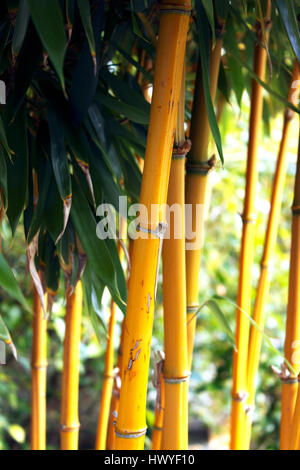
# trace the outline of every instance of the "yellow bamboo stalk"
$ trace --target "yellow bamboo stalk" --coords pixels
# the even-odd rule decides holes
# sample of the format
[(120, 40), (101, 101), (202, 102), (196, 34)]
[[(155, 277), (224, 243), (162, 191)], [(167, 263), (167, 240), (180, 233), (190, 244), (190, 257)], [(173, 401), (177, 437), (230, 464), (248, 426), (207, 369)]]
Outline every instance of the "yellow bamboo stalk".
[(182, 81), (172, 161), (170, 175), (167, 203), (169, 208), (176, 204), (176, 212), (170, 217), (169, 226), (169, 236), (164, 240), (163, 249), (163, 293), (164, 315), (164, 343), (165, 347), (164, 376), (165, 401), (161, 450), (182, 450), (187, 449), (188, 441), (188, 404), (187, 397), (189, 372), (187, 350), (186, 305), (185, 242), (184, 192), (185, 186), (185, 159), (189, 146), (185, 143), (184, 123), (185, 101), (185, 73)]
[(33, 306), (33, 327), (32, 348), (31, 369), (32, 367), (31, 386), (31, 450), (46, 450), (46, 384), (47, 362), (47, 319), (44, 314), (41, 304), (39, 296), (35, 288), (34, 287)]
[[(173, 140), (180, 90), (180, 79), (182, 72), (189, 17), (191, 6), (190, 1), (173, 0), (172, 3), (162, 2), (160, 6), (161, 11), (152, 101), (140, 200), (140, 202), (150, 215), (152, 203), (160, 208), (151, 216), (151, 222), (140, 217), (140, 229), (158, 231), (165, 219), (163, 206), (166, 202)], [(116, 449), (143, 449), (146, 429), (146, 401), (150, 348), (153, 320), (157, 263), (161, 239), (154, 234), (144, 233), (145, 237), (134, 240), (126, 319), (126, 326), (124, 336), (124, 360), (122, 368), (122, 381), (119, 411), (116, 427)]]
[[(298, 375), (300, 367), (299, 356), (300, 334), (300, 291), (298, 287), (300, 284), (300, 141), (299, 141), (297, 166), (294, 193), (294, 200), (292, 208), (292, 233), (290, 263), (288, 300), (286, 326), (286, 334), (284, 352), (286, 358), (291, 364)], [(292, 438), (292, 445), (294, 445), (294, 439), (297, 437), (291, 435), (297, 428), (296, 418), (299, 412), (298, 406), (294, 415), (298, 386), (297, 375), (289, 374), (285, 373), (281, 378), (282, 382), (281, 419), (280, 434), (280, 450), (289, 450)]]
[(107, 346), (105, 357), (105, 364), (102, 387), (100, 405), (95, 448), (97, 450), (105, 450), (106, 447), (107, 431), (112, 393), (114, 378), (113, 370), (114, 368), (114, 350), (113, 346), (114, 332), (116, 320), (116, 306), (113, 300), (111, 302), (111, 311), (109, 323)]
[[(116, 321), (116, 306), (113, 300), (111, 300), (109, 325), (106, 351), (105, 356), (105, 363), (100, 403), (98, 422), (97, 428), (95, 450), (105, 450), (106, 448), (109, 418), (112, 395), (114, 380), (114, 341)], [(125, 234), (126, 226), (125, 221), (122, 217), (120, 220), (119, 234), (121, 241)], [(122, 246), (120, 240), (118, 243), (118, 252), (121, 262), (122, 260)]]
[[(278, 230), (281, 205), (287, 166), (286, 157), (286, 151), (290, 136), (291, 130), (291, 125), (294, 114), (288, 107), (284, 114), (283, 130), (273, 183), (271, 199), (271, 204), (261, 265), (260, 276), (257, 289), (253, 319), (263, 331), (265, 318), (265, 306), (268, 298), (270, 282), (269, 273), (269, 263), (273, 256), (275, 248)], [(246, 427), (248, 439), (248, 448), (250, 443), (252, 419), (252, 413), (255, 402), (255, 380), (258, 369), (262, 340), (262, 335), (256, 327), (252, 326), (251, 329), (248, 356), (248, 390), (249, 396), (247, 402), (248, 412), (246, 418)], [(299, 92), (299, 86), (300, 70), (297, 61), (294, 68), (288, 98), (292, 104), (296, 104)]]
[[(210, 128), (206, 110), (205, 100), (202, 82), (202, 74), (201, 63), (199, 62), (197, 72), (191, 123), (190, 136), (192, 143), (191, 151), (188, 156), (187, 172), (186, 179), (186, 204), (191, 206), (191, 224), (192, 231), (196, 236), (188, 241), (192, 243), (199, 239), (199, 246), (195, 249), (186, 251), (187, 318), (188, 342), (188, 357), (190, 370), (192, 363), (192, 359), (196, 321), (195, 313), (199, 307), (199, 277), (203, 238), (204, 226), (204, 215), (207, 208), (209, 193), (209, 173), (214, 165), (214, 159), (208, 159), (208, 148), (210, 133)], [(211, 52), (210, 63), (210, 91), (213, 103), (216, 95), (222, 46), (222, 36), (218, 37), (214, 48)], [(200, 221), (196, 214), (199, 207), (203, 209), (200, 215)]]
[(164, 381), (163, 376), (161, 376), (159, 385), (158, 383), (159, 389), (160, 399), (157, 401), (155, 409), (155, 422), (153, 427), (152, 438), (152, 443), (151, 450), (161, 450), (161, 446), (163, 426), (164, 411), (165, 401), (165, 392)]
[(120, 385), (121, 379), (120, 379), (122, 367), (123, 347), (123, 343), (125, 324), (125, 316), (122, 323), (122, 325), (119, 348), (118, 349), (118, 356), (117, 363), (118, 373), (115, 377), (112, 393), (110, 413), (108, 426), (107, 445), (107, 449), (111, 450), (115, 450), (115, 436), (114, 427), (118, 413), (119, 409), (120, 389)]
[(79, 351), (81, 332), (81, 325), (82, 303), (83, 297), (81, 281), (78, 281), (73, 293), (67, 298), (65, 328), (64, 350), (62, 384), (61, 417), (61, 450), (78, 450), (78, 445), (79, 425), (78, 410), (79, 386)]
[[(254, 251), (255, 219), (255, 203), (256, 187), (258, 176), (257, 159), (259, 140), (262, 123), (263, 95), (263, 89), (254, 78), (252, 84), (251, 104), (249, 134), (244, 209), (242, 217), (243, 221), (243, 228), (239, 267), (239, 280), (237, 302), (238, 308), (236, 314), (236, 343), (237, 349), (234, 353), (233, 364), (232, 408), (231, 417), (231, 450), (247, 449), (247, 439), (245, 427), (245, 402), (247, 398), (247, 369), (249, 334), (250, 325), (247, 317), (242, 313), (240, 309), (249, 313), (251, 309), (251, 273)], [(254, 58), (254, 71), (261, 80), (265, 80), (265, 75), (267, 54), (266, 49), (257, 43), (255, 47)], [(266, 15), (266, 26), (270, 24), (271, 1), (268, 0)], [(264, 41), (261, 30), (258, 34), (260, 41)]]
[(297, 394), (294, 412), (292, 421), (292, 425), (291, 430), (292, 428), (288, 449), (291, 450), (300, 450), (300, 389), (299, 384), (300, 380), (300, 376), (298, 374), (298, 385)]

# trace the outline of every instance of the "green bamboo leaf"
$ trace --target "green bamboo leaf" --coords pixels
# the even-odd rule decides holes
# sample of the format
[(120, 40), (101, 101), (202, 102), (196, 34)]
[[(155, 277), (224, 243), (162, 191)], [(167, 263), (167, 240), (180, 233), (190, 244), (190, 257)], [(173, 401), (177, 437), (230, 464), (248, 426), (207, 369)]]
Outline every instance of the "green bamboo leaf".
[(65, 84), (63, 72), (63, 66), (66, 47), (66, 40), (63, 15), (61, 10), (59, 0), (38, 0), (40, 1), (32, 0), (27, 0), (27, 2), (32, 19), (42, 42), (57, 73), (64, 91), (65, 91)]
[(101, 76), (108, 86), (110, 86), (113, 91), (118, 98), (125, 103), (131, 106), (138, 108), (144, 112), (148, 117), (150, 114), (150, 105), (145, 99), (142, 93), (137, 91), (127, 83), (124, 81), (124, 77), (119, 76), (109, 72), (104, 68), (101, 72)]
[(208, 119), (213, 137), (222, 163), (224, 163), (224, 158), (223, 154), (221, 137), (212, 101), (210, 91), (209, 68), (209, 56), (210, 34), (205, 12), (202, 3), (198, 0), (196, 0), (196, 7), (198, 20), (199, 48), (201, 61), (203, 85)]
[(0, 188), (2, 193), (3, 201), (2, 200), (0, 196), (0, 209), (3, 203), (5, 210), (7, 207), (7, 170), (6, 161), (3, 149), (0, 145)]
[(75, 179), (73, 179), (73, 202), (71, 212), (71, 218), (83, 248), (86, 254), (92, 270), (99, 276), (106, 286), (107, 285), (114, 299), (123, 311), (125, 310), (125, 299), (121, 299), (117, 282), (116, 271), (117, 266), (114, 263), (107, 245), (106, 240), (99, 239), (96, 234), (96, 221), (93, 215), (86, 199), (81, 189)]
[(300, 114), (300, 110), (289, 102), (286, 98), (276, 92), (266, 83), (259, 78), (248, 64), (243, 61), (238, 54), (234, 53), (231, 49), (230, 54), (242, 67), (243, 67), (247, 70), (250, 76), (254, 79), (266, 90), (274, 97), (280, 101), (283, 102), (286, 107), (290, 108), (290, 109), (298, 114)]
[(192, 319), (198, 315), (203, 309), (203, 308), (207, 307), (212, 311), (220, 326), (223, 331), (227, 336), (230, 342), (234, 349), (236, 349), (235, 337), (226, 318), (226, 317), (215, 300), (214, 301), (214, 297), (212, 297), (212, 298), (203, 303), (196, 312)]
[(50, 292), (50, 294), (55, 295), (58, 291), (59, 287), (60, 273), (60, 265), (58, 256), (56, 248), (54, 241), (50, 237), (50, 236), (46, 234), (45, 241), (45, 248), (46, 280), (47, 292)]
[(203, 5), (209, 22), (212, 34), (212, 41), (214, 47), (214, 45), (216, 40), (215, 35), (215, 30), (214, 11), (214, 6), (212, 0), (202, 0)]
[(120, 52), (128, 62), (132, 64), (136, 69), (142, 73), (149, 83), (153, 83), (153, 75), (146, 71), (144, 67), (143, 67), (135, 60), (131, 57), (131, 55), (126, 52), (118, 43), (113, 40), (111, 40), (110, 44)]
[(88, 40), (91, 55), (93, 59), (94, 65), (96, 68), (96, 49), (93, 29), (91, 17), (90, 4), (89, 0), (77, 0), (78, 7), (82, 23)]
[(9, 331), (1, 315), (0, 316), (0, 339), (10, 347), (13, 354), (16, 360), (18, 359), (17, 352), (17, 351), (13, 342)]
[(12, 51), (15, 56), (18, 55), (24, 40), (26, 34), (30, 16), (28, 6), (25, 0), (20, 0), (20, 2), (16, 21), (16, 25), (14, 31), (12, 42)]
[(278, 9), (285, 28), (290, 42), (294, 51), (296, 58), (300, 63), (300, 41), (299, 26), (296, 15), (294, 5), (294, 0), (276, 0), (276, 4)]
[(149, 114), (142, 109), (137, 106), (130, 105), (117, 99), (110, 95), (105, 94), (100, 91), (96, 93), (96, 100), (101, 104), (111, 111), (124, 116), (130, 120), (136, 123), (140, 124), (147, 125), (149, 121)]
[(63, 201), (68, 200), (72, 195), (72, 189), (69, 168), (64, 139), (64, 128), (63, 123), (59, 115), (55, 112), (53, 108), (49, 106), (47, 109), (47, 113), (50, 133), (51, 151), (51, 157), (53, 169), (59, 192)]
[(22, 292), (16, 280), (12, 271), (4, 257), (0, 252), (0, 287), (6, 291), (10, 295), (15, 299), (28, 311), (30, 311), (30, 309), (25, 298), (22, 293)]
[[(7, 125), (7, 137), (9, 145), (12, 150), (12, 154), (11, 159), (7, 159), (7, 167), (8, 201), (7, 215), (11, 226), (12, 233), (14, 233), (25, 206), (28, 194), (28, 152), (27, 125), (27, 110), (25, 105), (23, 105), (18, 112), (13, 122)], [(6, 109), (7, 111), (9, 108), (9, 104), (8, 102)]]
[(296, 376), (297, 374), (296, 372), (288, 360), (289, 359), (286, 359), (284, 355), (282, 355), (278, 349), (274, 347), (270, 338), (251, 316), (244, 310), (237, 305), (237, 304), (227, 297), (215, 295), (212, 298), (213, 300), (224, 301), (228, 302), (241, 312), (242, 314), (246, 316), (251, 324), (258, 330), (265, 340), (269, 348), (277, 355), (281, 357), (288, 368), (292, 374)]

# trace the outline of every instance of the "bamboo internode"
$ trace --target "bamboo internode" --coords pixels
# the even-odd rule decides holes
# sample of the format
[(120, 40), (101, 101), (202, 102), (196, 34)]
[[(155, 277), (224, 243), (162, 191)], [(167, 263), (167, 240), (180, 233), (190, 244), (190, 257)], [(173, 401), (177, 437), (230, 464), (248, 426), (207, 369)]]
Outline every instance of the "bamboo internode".
[[(292, 119), (294, 114), (291, 110), (287, 108), (284, 114), (283, 130), (274, 178), (271, 199), (271, 204), (261, 265), (261, 270), (258, 284), (253, 317), (259, 328), (263, 330), (265, 318), (265, 307), (269, 291), (270, 280), (269, 275), (269, 265), (274, 253), (279, 223), (280, 211), (286, 173), (287, 164), (286, 159), (286, 151), (290, 136)], [(248, 390), (249, 396), (247, 401), (247, 405), (250, 412), (247, 416), (247, 429), (248, 443), (250, 443), (251, 431), (251, 416), (255, 401), (255, 379), (258, 369), (262, 340), (262, 336), (257, 327), (251, 326), (248, 359)], [(300, 71), (297, 61), (294, 67), (289, 93), (288, 100), (295, 105), (299, 94), (299, 85)]]
[[(185, 97), (185, 74), (183, 74), (178, 112), (173, 155), (171, 167), (167, 203), (170, 208), (177, 206), (178, 210), (174, 214), (170, 214), (169, 231), (170, 236), (164, 240), (163, 251), (163, 278), (164, 334), (165, 353), (164, 370), (164, 382), (165, 400), (162, 442), (161, 450), (174, 450), (187, 449), (188, 441), (188, 404), (187, 397), (189, 372), (187, 350), (186, 301), (185, 254), (185, 240), (184, 193), (185, 171), (185, 157), (189, 146), (185, 144), (184, 123)], [(178, 229), (181, 236), (176, 238), (175, 233)]]
[(287, 308), (286, 331), (285, 345), (284, 350), (285, 358), (290, 362), (296, 373), (296, 375), (287, 372), (282, 378), (281, 422), (280, 433), (280, 450), (288, 450), (291, 446), (291, 440), (294, 447), (296, 436), (291, 433), (298, 429), (296, 420), (299, 413), (299, 402), (295, 412), (295, 407), (297, 395), (298, 385), (297, 375), (300, 369), (299, 355), (300, 335), (300, 291), (298, 287), (300, 283), (300, 139), (299, 141), (297, 166), (294, 191), (294, 200), (292, 208), (292, 232), (290, 262), (288, 302)]
[(78, 281), (73, 293), (67, 298), (65, 328), (64, 351), (62, 383), (61, 418), (61, 450), (74, 450), (78, 449), (79, 422), (78, 413), (79, 389), (79, 350), (81, 334), (81, 321), (83, 294), (81, 281)]
[[(139, 238), (134, 241), (131, 272), (130, 276), (124, 342), (122, 377), (119, 412), (116, 428), (116, 449), (143, 449), (146, 429), (145, 412), (151, 337), (152, 333), (155, 293), (155, 285), (159, 250), (161, 241), (155, 238)], [(177, 0), (170, 3), (162, 2), (152, 100), (140, 201), (147, 209), (150, 215), (151, 204), (166, 204), (173, 140), (180, 90), (180, 79), (182, 72), (187, 32), (191, 7), (190, 2)], [(142, 229), (156, 230), (165, 220), (165, 215), (160, 209), (152, 220), (152, 226), (141, 222)]]
[[(204, 215), (206, 211), (209, 200), (209, 173), (214, 165), (214, 158), (208, 159), (208, 148), (210, 133), (210, 128), (206, 110), (205, 99), (202, 82), (202, 70), (200, 61), (199, 60), (195, 85), (195, 90), (192, 113), (190, 136), (192, 147), (188, 157), (186, 181), (185, 203), (192, 206), (191, 219), (192, 223), (191, 227), (192, 231), (195, 235), (195, 239), (199, 240), (200, 247), (195, 249), (186, 251), (187, 316), (188, 332), (188, 354), (189, 366), (191, 369), (196, 321), (195, 311), (199, 308), (199, 275), (202, 249), (204, 226)], [(215, 100), (220, 63), (222, 44), (222, 37), (218, 37), (214, 48), (211, 52), (210, 69), (210, 89), (212, 101)], [(202, 209), (201, 214), (197, 218), (197, 211), (200, 206)]]
[(43, 311), (38, 293), (34, 287), (33, 320), (32, 354), (31, 361), (32, 374), (31, 379), (31, 450), (46, 450), (46, 385), (47, 363), (47, 319)]
[[(236, 312), (236, 348), (233, 359), (232, 411), (231, 416), (231, 450), (247, 449), (247, 439), (245, 426), (246, 422), (245, 406), (248, 394), (247, 387), (247, 370), (249, 335), (250, 323), (243, 311), (250, 313), (251, 309), (251, 271), (254, 253), (255, 217), (255, 206), (256, 186), (258, 178), (258, 167), (257, 169), (259, 139), (260, 135), (263, 106), (263, 89), (257, 81), (253, 79), (252, 86), (248, 149), (244, 209), (242, 217), (243, 225), (239, 267), (239, 280), (237, 300), (238, 308)], [(255, 47), (254, 58), (254, 71), (262, 81), (265, 77), (267, 54), (266, 48), (257, 43)], [(267, 5), (266, 20), (266, 26), (270, 23), (271, 5), (270, 0)], [(260, 30), (259, 35), (260, 42), (263, 42), (263, 34)]]

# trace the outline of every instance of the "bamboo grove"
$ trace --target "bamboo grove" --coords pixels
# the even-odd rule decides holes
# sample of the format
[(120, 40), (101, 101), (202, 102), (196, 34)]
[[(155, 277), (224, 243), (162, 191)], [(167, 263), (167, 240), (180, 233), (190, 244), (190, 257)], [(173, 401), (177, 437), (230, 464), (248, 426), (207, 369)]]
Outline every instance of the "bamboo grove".
[[(30, 321), (30, 428), (30, 450), (49, 450), (49, 373), (53, 368), (53, 321), (59, 308), (63, 313), (61, 320), (60, 368), (57, 389), (60, 405), (57, 433), (61, 451), (81, 449), (80, 416), (83, 326), (87, 320), (104, 353), (97, 360), (97, 374), (102, 386), (97, 400), (97, 424), (89, 447), (98, 450), (188, 450), (191, 418), (190, 401), (193, 380), (201, 390), (202, 375), (194, 372), (205, 334), (205, 323), (197, 321), (206, 306), (233, 353), (226, 373), (231, 376), (231, 394), (225, 390), (232, 412), (227, 411), (231, 450), (252, 449), (259, 378), (264, 365), (262, 357), (263, 340), (273, 344), (265, 330), (273, 279), (273, 264), (276, 254), (290, 156), (288, 151), (299, 113), (300, 67), (299, 2), (292, 0), (133, 0), (129, 1), (95, 0), (7, 0), (0, 3), (0, 236), (0, 286), (2, 295), (16, 302)], [(235, 251), (236, 273), (233, 299), (217, 293), (211, 298), (203, 296), (203, 275), (215, 276), (205, 271), (205, 253), (210, 242), (205, 235), (214, 208), (211, 204), (214, 175), (221, 176), (232, 156), (224, 151), (224, 140), (231, 131), (222, 125), (230, 108), (236, 124), (246, 109), (247, 153), (239, 152), (244, 166), (240, 241)], [(269, 372), (281, 390), (275, 401), (280, 410), (280, 433), (276, 437), (281, 450), (300, 450), (300, 391), (299, 387), (300, 301), (300, 143), (293, 155), (296, 169), (289, 235), (290, 260), (283, 349), (277, 351), (280, 365)], [(272, 126), (278, 115), (283, 121), (280, 146), (271, 148), (275, 164), (257, 285), (254, 273), (257, 254), (257, 197), (261, 183), (261, 150), (265, 126)], [(14, 328), (10, 328), (9, 311), (0, 309), (0, 339), (18, 360)], [(21, 283), (16, 281), (16, 268), (9, 265), (15, 242), (21, 236), (26, 265)], [(159, 329), (163, 342), (158, 349), (155, 332)], [(130, 210), (137, 206), (136, 220)], [(234, 177), (230, 185), (236, 193)]]

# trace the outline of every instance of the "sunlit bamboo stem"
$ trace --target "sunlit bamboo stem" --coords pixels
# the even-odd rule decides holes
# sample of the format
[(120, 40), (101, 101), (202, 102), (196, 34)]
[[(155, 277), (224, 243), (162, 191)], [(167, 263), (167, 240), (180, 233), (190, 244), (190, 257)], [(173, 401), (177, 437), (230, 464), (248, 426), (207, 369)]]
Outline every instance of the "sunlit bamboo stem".
[(175, 213), (170, 215), (168, 235), (164, 241), (163, 250), (163, 293), (164, 315), (164, 342), (165, 346), (164, 379), (165, 403), (164, 410), (163, 429), (161, 450), (182, 450), (187, 449), (188, 441), (188, 404), (187, 397), (189, 372), (187, 350), (186, 303), (185, 240), (184, 193), (185, 171), (185, 158), (189, 147), (185, 139), (184, 124), (185, 102), (185, 72), (182, 81), (172, 161), (170, 175), (167, 203), (169, 208), (175, 207)]
[[(116, 320), (116, 305), (112, 299), (111, 301), (107, 343), (105, 357), (105, 363), (100, 403), (96, 440), (96, 444), (95, 446), (96, 450), (105, 450), (106, 446), (108, 426), (112, 393), (114, 381), (114, 343)], [(119, 234), (121, 241), (125, 235), (126, 227), (125, 220), (121, 217), (120, 220)], [(124, 256), (121, 256), (123, 252), (120, 240), (118, 243), (118, 253), (121, 261)]]
[[(202, 82), (202, 70), (200, 61), (199, 61), (196, 78), (194, 98), (191, 123), (190, 138), (192, 142), (192, 147), (188, 157), (186, 181), (186, 205), (191, 207), (191, 213), (187, 219), (187, 227), (191, 228), (194, 238), (187, 234), (189, 243), (196, 243), (198, 246), (186, 251), (187, 316), (188, 332), (188, 354), (189, 366), (191, 369), (196, 323), (196, 318), (195, 314), (199, 305), (199, 277), (201, 257), (204, 232), (204, 215), (207, 210), (209, 195), (209, 174), (214, 165), (214, 158), (208, 158), (208, 148), (210, 133), (210, 128), (206, 110), (205, 100)], [(214, 103), (217, 87), (222, 46), (222, 34), (217, 39), (214, 49), (211, 51), (210, 62), (210, 89), (212, 100)]]
[(61, 450), (78, 450), (79, 420), (78, 416), (79, 382), (79, 351), (81, 332), (81, 325), (82, 303), (83, 298), (81, 281), (78, 281), (73, 293), (67, 297), (65, 328), (63, 371), (62, 378), (61, 424)]
[[(265, 318), (265, 308), (269, 292), (270, 279), (269, 276), (269, 264), (274, 254), (279, 223), (281, 204), (287, 167), (286, 156), (286, 151), (290, 136), (291, 130), (291, 125), (294, 114), (290, 109), (285, 109), (282, 136), (276, 167), (273, 184), (271, 199), (271, 203), (264, 248), (261, 264), (261, 268), (256, 297), (253, 318), (259, 327), (263, 330)], [(248, 442), (250, 443), (252, 410), (253, 410), (255, 399), (255, 378), (258, 370), (262, 339), (262, 335), (256, 327), (252, 326), (251, 329), (248, 356), (248, 390), (249, 396), (247, 401), (248, 413), (246, 418)], [(297, 61), (294, 68), (288, 99), (292, 104), (296, 104), (299, 93), (299, 85), (300, 71)]]
[(46, 318), (42, 308), (39, 296), (35, 288), (34, 287), (33, 306), (33, 326), (32, 349), (31, 366), (32, 370), (31, 383), (31, 450), (46, 450), (46, 385), (47, 363), (47, 318)]
[[(138, 234), (143, 236), (134, 241), (125, 328), (121, 390), (119, 412), (116, 427), (116, 449), (143, 449), (146, 429), (146, 402), (150, 349), (152, 331), (158, 256), (161, 243), (162, 225), (165, 221), (165, 213), (162, 207), (166, 202), (174, 133), (180, 90), (180, 79), (182, 72), (187, 32), (189, 22), (190, 2), (182, 0), (173, 0), (172, 3), (162, 2), (160, 6), (161, 12), (151, 108), (140, 202), (147, 209), (149, 216), (152, 203), (159, 208), (151, 218), (151, 224), (144, 216), (140, 217), (140, 230)], [(143, 232), (151, 229), (151, 234)]]
[(295, 445), (296, 436), (291, 433), (298, 430), (296, 420), (299, 413), (299, 402), (295, 413), (295, 408), (298, 386), (297, 374), (299, 373), (300, 365), (299, 356), (300, 334), (300, 291), (298, 286), (300, 285), (300, 141), (299, 141), (297, 166), (294, 193), (294, 200), (292, 208), (292, 232), (290, 261), (289, 282), (288, 303), (287, 307), (286, 334), (284, 351), (285, 357), (295, 369), (296, 375), (290, 374), (284, 366), (282, 378), (281, 424), (280, 429), (280, 450), (286, 450), (290, 449), (290, 444)]
[[(254, 249), (255, 221), (255, 199), (258, 174), (257, 161), (259, 140), (262, 123), (263, 95), (263, 89), (254, 78), (252, 84), (251, 104), (249, 134), (244, 210), (242, 215), (243, 225), (239, 267), (239, 280), (237, 302), (238, 308), (236, 312), (236, 349), (234, 353), (233, 366), (232, 406), (231, 419), (231, 450), (247, 449), (247, 439), (245, 425), (245, 405), (247, 398), (247, 369), (249, 334), (249, 320), (240, 309), (250, 313), (251, 309), (251, 270), (253, 261)], [(265, 75), (267, 54), (266, 49), (257, 43), (254, 52), (254, 71), (261, 80), (265, 80)], [(266, 15), (266, 29), (270, 21), (271, 4), (269, 0)], [(263, 42), (261, 26), (257, 37)]]

